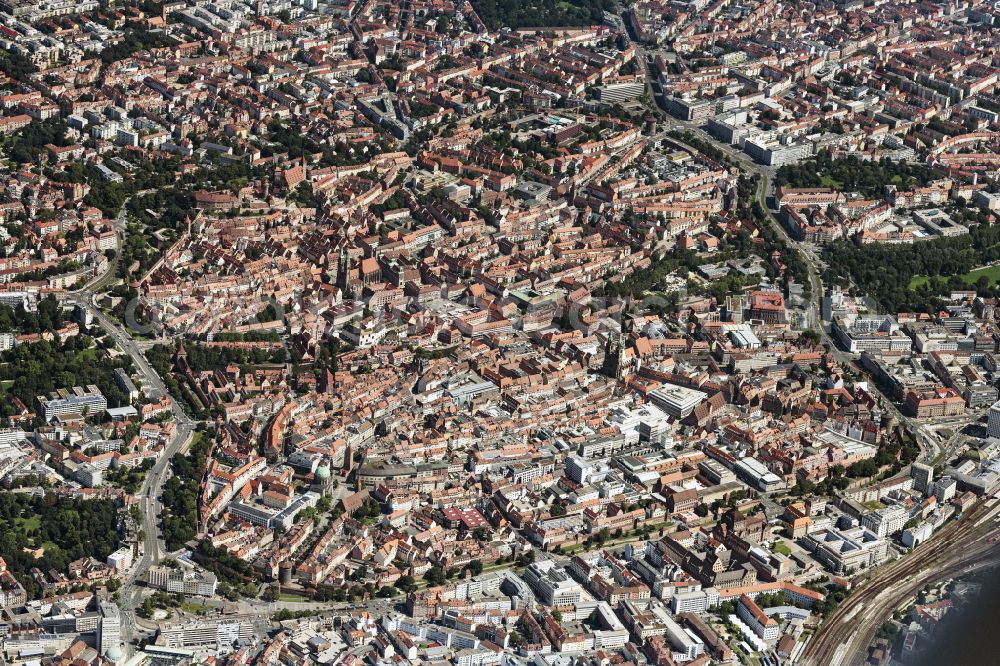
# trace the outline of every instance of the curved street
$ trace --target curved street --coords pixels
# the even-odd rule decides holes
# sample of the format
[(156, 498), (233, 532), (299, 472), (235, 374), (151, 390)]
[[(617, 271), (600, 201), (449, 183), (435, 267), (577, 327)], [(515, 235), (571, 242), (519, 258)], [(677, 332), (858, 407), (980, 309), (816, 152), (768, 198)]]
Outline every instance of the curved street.
[(117, 347), (131, 358), (136, 371), (142, 378), (144, 391), (169, 397), (175, 430), (172, 438), (147, 474), (139, 494), (139, 504), (143, 519), (142, 527), (144, 536), (140, 557), (124, 580), (120, 591), (122, 619), (122, 637), (127, 649), (131, 651), (131, 642), (136, 630), (136, 610), (142, 599), (142, 588), (136, 584), (142, 580), (149, 568), (163, 557), (166, 551), (161, 532), (159, 519), (162, 508), (159, 498), (163, 484), (168, 477), (172, 457), (186, 450), (197, 424), (184, 411), (180, 404), (169, 393), (162, 379), (150, 364), (133, 338), (126, 329), (108, 316), (93, 303), (100, 287), (114, 277), (125, 230), (125, 209), (124, 205), (115, 223), (119, 251), (107, 271), (76, 291), (60, 294), (63, 301), (83, 308), (97, 325), (113, 340)]

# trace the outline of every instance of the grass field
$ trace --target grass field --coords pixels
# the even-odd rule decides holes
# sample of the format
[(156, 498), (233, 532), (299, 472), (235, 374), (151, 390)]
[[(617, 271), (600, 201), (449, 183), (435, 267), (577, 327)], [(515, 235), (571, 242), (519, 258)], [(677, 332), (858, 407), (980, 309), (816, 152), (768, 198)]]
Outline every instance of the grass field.
[[(35, 538), (27, 536), (29, 532), (33, 532), (39, 528), (41, 517), (36, 514), (28, 518), (19, 517), (15, 519), (15, 525), (20, 533), (26, 544), (32, 548), (36, 547)], [(46, 541), (39, 545), (47, 551), (57, 549), (58, 545), (50, 541)]]
[(38, 515), (34, 515), (27, 519), (19, 516), (15, 521), (16, 526), (24, 533), (39, 529), (41, 517)]
[[(983, 276), (987, 277), (991, 284), (1000, 282), (1000, 264), (994, 264), (994, 265), (978, 268), (960, 276), (963, 282), (968, 285), (973, 285)], [(909, 288), (913, 289), (929, 281), (928, 276), (916, 276), (909, 281)]]
[(774, 551), (785, 556), (790, 556), (792, 552), (788, 546), (782, 542), (776, 541), (772, 547)]
[(180, 608), (186, 612), (198, 615), (205, 615), (216, 609), (201, 602), (185, 601), (180, 604)]

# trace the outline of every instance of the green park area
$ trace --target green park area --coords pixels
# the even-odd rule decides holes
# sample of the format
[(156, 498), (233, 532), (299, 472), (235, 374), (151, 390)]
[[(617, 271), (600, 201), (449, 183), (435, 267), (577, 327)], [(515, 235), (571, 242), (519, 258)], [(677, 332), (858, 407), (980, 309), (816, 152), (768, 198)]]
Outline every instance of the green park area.
[[(1000, 264), (994, 264), (994, 265), (977, 268), (958, 276), (964, 283), (971, 286), (976, 284), (982, 277), (986, 277), (989, 281), (990, 285), (1000, 283)], [(914, 289), (929, 282), (930, 278), (924, 275), (920, 275), (912, 278), (909, 283), (909, 288)]]

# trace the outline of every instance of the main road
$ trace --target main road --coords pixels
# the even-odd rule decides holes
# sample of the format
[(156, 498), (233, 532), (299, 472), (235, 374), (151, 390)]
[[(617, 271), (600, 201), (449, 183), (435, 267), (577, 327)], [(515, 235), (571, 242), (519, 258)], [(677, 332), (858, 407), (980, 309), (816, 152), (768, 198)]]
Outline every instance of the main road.
[(142, 590), (135, 584), (141, 580), (151, 566), (160, 561), (166, 551), (161, 532), (159, 519), (162, 509), (159, 498), (162, 487), (168, 476), (171, 458), (186, 448), (191, 440), (196, 424), (169, 393), (162, 379), (153, 368), (128, 332), (93, 304), (93, 294), (85, 290), (63, 294), (63, 300), (82, 307), (124, 353), (128, 354), (142, 379), (145, 391), (168, 397), (175, 429), (166, 447), (147, 474), (139, 494), (139, 504), (143, 519), (143, 539), (141, 556), (125, 579), (120, 591), (122, 618), (122, 633), (127, 653), (130, 649), (135, 627), (135, 610), (141, 600)]
[(174, 431), (164, 450), (147, 474), (139, 494), (139, 506), (143, 517), (141, 555), (124, 580), (120, 591), (122, 618), (122, 635), (126, 653), (130, 653), (135, 632), (135, 610), (142, 598), (142, 589), (135, 584), (143, 579), (150, 567), (160, 561), (166, 552), (159, 519), (162, 509), (159, 499), (163, 484), (169, 476), (171, 458), (185, 450), (191, 440), (196, 424), (169, 392), (161, 377), (151, 365), (129, 332), (94, 304), (95, 295), (99, 289), (115, 276), (123, 245), (126, 224), (124, 204), (114, 223), (117, 243), (116, 256), (107, 269), (78, 290), (60, 294), (61, 301), (81, 307), (89, 316), (131, 360), (135, 369), (142, 378), (143, 388), (147, 394), (167, 397), (170, 403)]

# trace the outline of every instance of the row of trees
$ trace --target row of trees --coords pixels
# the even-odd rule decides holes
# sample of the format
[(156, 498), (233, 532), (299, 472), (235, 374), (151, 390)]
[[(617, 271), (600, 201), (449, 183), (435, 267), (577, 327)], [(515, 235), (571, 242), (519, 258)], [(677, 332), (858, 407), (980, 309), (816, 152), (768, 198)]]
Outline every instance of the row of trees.
[(201, 404), (191, 391), (186, 384), (186, 380), (180, 381), (173, 371), (173, 361), (175, 350), (174, 345), (157, 344), (149, 348), (146, 352), (146, 358), (162, 379), (171, 395), (181, 399), (191, 413), (200, 419), (207, 416)]
[(147, 472), (151, 469), (154, 464), (153, 459), (148, 459), (136, 467), (121, 466), (115, 469), (109, 469), (106, 474), (105, 479), (110, 484), (120, 488), (131, 494), (135, 494), (139, 492)]
[(196, 562), (205, 568), (215, 573), (219, 581), (219, 590), (222, 595), (230, 599), (235, 599), (241, 596), (256, 596), (256, 578), (250, 564), (230, 554), (225, 550), (213, 547), (208, 541), (201, 541), (193, 555)]
[[(139, 262), (138, 274), (148, 270), (163, 253), (147, 243), (153, 231), (168, 230), (167, 241), (172, 243), (184, 229), (185, 218), (193, 212), (195, 202), (193, 193), (195, 189), (227, 189), (235, 193), (252, 180), (268, 177), (267, 171), (261, 167), (254, 167), (242, 160), (225, 162), (220, 160), (207, 164), (201, 169), (180, 175), (176, 173), (178, 158), (172, 156), (154, 160), (143, 160), (125, 182), (119, 185), (121, 199), (117, 201), (119, 208), (125, 196), (131, 196), (128, 205), (128, 234), (119, 266), (120, 277), (126, 278), (133, 262)], [(103, 209), (108, 217), (113, 214), (104, 208), (108, 201), (92, 203)], [(98, 183), (91, 179), (92, 186)]]
[[(728, 237), (714, 221), (710, 229), (716, 236), (722, 238), (719, 251), (709, 259), (700, 258), (694, 251), (678, 250), (654, 256), (651, 265), (635, 272), (622, 282), (609, 282), (603, 289), (604, 295), (641, 297), (648, 293), (654, 293), (661, 289), (665, 279), (674, 272), (688, 273), (696, 271), (699, 266), (710, 261), (714, 263), (755, 255), (762, 259), (766, 277), (772, 281), (779, 277), (776, 267), (770, 261), (770, 251), (777, 249), (785, 266), (784, 283), (786, 287), (793, 281), (802, 285), (804, 294), (807, 298), (811, 291), (808, 268), (800, 251), (786, 243), (783, 238), (774, 228), (774, 224), (765, 208), (756, 199), (757, 179), (744, 177), (739, 180), (740, 199), (736, 213), (739, 217), (753, 220), (766, 242), (754, 242), (745, 230)], [(690, 293), (701, 293), (715, 297), (720, 303), (728, 293), (738, 292), (756, 283), (757, 278), (731, 275), (702, 287), (689, 285)], [(635, 221), (629, 212), (623, 218), (624, 224), (631, 224)]]
[[(286, 353), (284, 349), (269, 350), (256, 348), (248, 349), (229, 347), (210, 347), (190, 343), (185, 345), (185, 350), (187, 357), (187, 362), (194, 371), (221, 369), (232, 363), (243, 366), (273, 363), (284, 363), (286, 359)], [(273, 311), (269, 316), (278, 316)]]
[[(281, 339), (281, 335), (273, 331), (248, 331), (246, 332), (221, 332), (213, 334), (213, 340), (217, 342), (279, 342)], [(198, 339), (204, 339), (204, 336)]]
[[(316, 602), (352, 602), (356, 600), (365, 600), (373, 597), (390, 598), (400, 593), (398, 580), (395, 586), (386, 586), (376, 590), (375, 584), (369, 583), (339, 586), (334, 588), (323, 586), (317, 589), (312, 595), (312, 600)], [(271, 593), (266, 600), (271, 598)]]
[(676, 129), (668, 131), (670, 136), (697, 150), (715, 161), (720, 163), (733, 165), (734, 163), (726, 153), (711, 142), (701, 138), (689, 130), (679, 130)]
[(687, 250), (675, 250), (663, 253), (654, 256), (650, 265), (636, 271), (620, 282), (608, 282), (603, 289), (604, 295), (620, 297), (630, 296), (641, 299), (646, 293), (661, 291), (666, 278), (677, 271), (682, 269), (686, 272), (694, 271), (701, 262), (693, 251)]
[(198, 497), (201, 478), (205, 470), (210, 444), (210, 439), (196, 432), (195, 439), (186, 455), (175, 455), (171, 462), (172, 475), (163, 486), (161, 501), (165, 509), (161, 519), (163, 537), (168, 551), (176, 550), (195, 537), (198, 523)]
[(3, 49), (0, 53), (0, 72), (15, 80), (22, 81), (28, 80), (29, 76), (37, 72), (37, 67), (27, 58), (11, 51)]
[(883, 474), (886, 478), (897, 473), (905, 466), (917, 460), (920, 450), (913, 437), (899, 438), (892, 437), (880, 444), (875, 457), (854, 463), (847, 470), (847, 475), (853, 478), (865, 478), (874, 476), (880, 469), (887, 468)]
[(912, 438), (890, 438), (879, 446), (875, 457), (859, 461), (846, 468), (840, 464), (831, 467), (829, 476), (818, 483), (805, 479), (798, 481), (791, 491), (794, 496), (805, 496), (814, 494), (825, 495), (833, 495), (836, 490), (843, 490), (851, 485), (851, 479), (868, 478), (874, 477), (884, 468), (883, 477), (887, 478), (897, 473), (905, 466), (915, 461), (919, 455), (919, 448)]
[[(431, 586), (435, 586), (442, 585), (467, 570), (473, 576), (479, 576), (483, 571), (483, 563), (479, 560), (473, 560), (461, 568), (457, 567), (450, 568), (446, 570), (442, 567), (438, 565), (432, 566), (424, 575), (424, 581)], [(397, 581), (397, 587), (399, 587), (399, 581)]]
[(851, 482), (845, 475), (845, 469), (839, 465), (834, 467), (837, 473), (831, 472), (831, 474), (821, 481), (815, 482), (805, 479), (797, 481), (796, 485), (792, 488), (791, 493), (797, 496), (810, 496), (814, 494), (824, 495), (828, 496), (833, 495), (835, 490), (843, 490), (850, 486)]
[(529, 27), (557, 27), (601, 24), (603, 11), (615, 13), (615, 4), (610, 0), (533, 0), (473, 0), (473, 6), (483, 23), (491, 30), (507, 27), (514, 29)]

